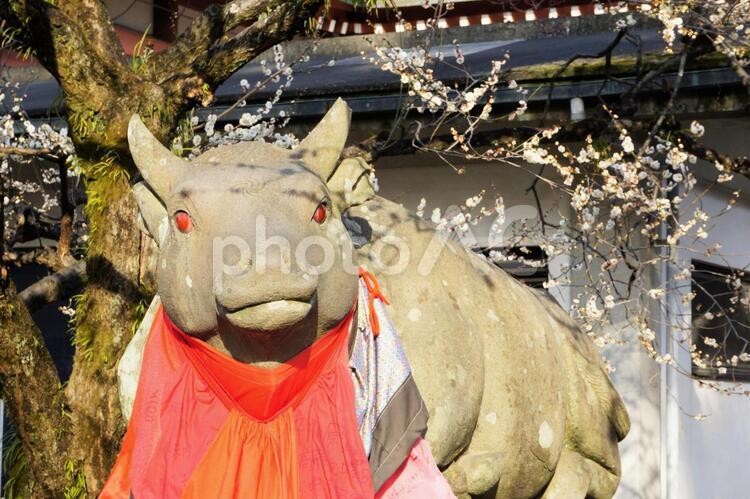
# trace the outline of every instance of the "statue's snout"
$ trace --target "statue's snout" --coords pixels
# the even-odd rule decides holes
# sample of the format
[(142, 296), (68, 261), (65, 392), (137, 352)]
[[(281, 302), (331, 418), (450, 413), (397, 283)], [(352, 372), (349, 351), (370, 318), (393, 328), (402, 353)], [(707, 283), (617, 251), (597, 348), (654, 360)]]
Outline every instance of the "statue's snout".
[(239, 328), (263, 331), (271, 331), (284, 328), (301, 321), (308, 315), (315, 305), (318, 282), (317, 277), (298, 273), (283, 273), (275, 271), (261, 273), (251, 270), (241, 275), (224, 276), (224, 281), (215, 293), (218, 313), (231, 324)]

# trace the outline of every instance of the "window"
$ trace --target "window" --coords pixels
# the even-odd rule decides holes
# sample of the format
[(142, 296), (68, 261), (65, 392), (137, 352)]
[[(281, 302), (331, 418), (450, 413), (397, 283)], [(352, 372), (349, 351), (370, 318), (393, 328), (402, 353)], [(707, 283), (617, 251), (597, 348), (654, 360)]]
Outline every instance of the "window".
[(738, 381), (750, 381), (750, 280), (728, 268), (693, 260), (692, 282), (691, 287), (693, 295), (691, 310), (692, 342), (701, 354), (701, 364), (693, 363), (692, 372), (694, 376), (719, 380)]
[(477, 251), (488, 257), (493, 250), (499, 252), (507, 257), (507, 261), (496, 261), (495, 264), (506, 272), (525, 284), (534, 288), (543, 288), (543, 284), (548, 280), (548, 274), (547, 257), (543, 250), (538, 246), (517, 246), (519, 247), (499, 248), (483, 248)]

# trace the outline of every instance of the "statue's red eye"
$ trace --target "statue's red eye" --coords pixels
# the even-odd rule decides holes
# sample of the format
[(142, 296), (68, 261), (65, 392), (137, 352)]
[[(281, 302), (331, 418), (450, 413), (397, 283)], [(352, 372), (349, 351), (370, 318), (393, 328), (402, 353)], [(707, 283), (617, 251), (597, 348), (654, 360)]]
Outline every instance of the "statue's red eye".
[(192, 220), (190, 216), (187, 212), (183, 211), (179, 211), (174, 214), (174, 219), (176, 227), (183, 233), (189, 233), (192, 229), (193, 225)]
[(316, 223), (321, 224), (326, 221), (327, 215), (327, 209), (324, 203), (319, 204), (314, 213), (312, 218)]

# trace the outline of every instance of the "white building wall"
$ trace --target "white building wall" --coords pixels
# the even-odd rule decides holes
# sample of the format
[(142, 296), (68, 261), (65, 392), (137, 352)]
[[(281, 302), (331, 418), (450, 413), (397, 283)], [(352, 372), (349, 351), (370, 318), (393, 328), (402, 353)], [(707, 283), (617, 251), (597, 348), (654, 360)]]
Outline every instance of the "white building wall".
[[(750, 497), (748, 481), (750, 446), (750, 397), (722, 395), (713, 390), (698, 387), (697, 383), (680, 375), (674, 379), (670, 388), (674, 395), (670, 431), (674, 432), (669, 455), (671, 459), (668, 498), (673, 499), (717, 499)], [(720, 243), (722, 248), (717, 256), (709, 257), (701, 255), (698, 259), (720, 265), (730, 265), (734, 268), (744, 268), (750, 265), (750, 184), (747, 179), (739, 177), (724, 189), (714, 188), (700, 200), (699, 207), (711, 216), (723, 210), (732, 191), (739, 190), (743, 191), (739, 201), (730, 211), (714, 220), (705, 247)], [(750, 120), (705, 121), (706, 131), (705, 142), (731, 154), (750, 155)], [(691, 359), (683, 352), (678, 359), (683, 366), (689, 367)], [(694, 419), (687, 414), (705, 414), (709, 417), (702, 422)], [(680, 312), (690, 314), (689, 306)], [(750, 384), (744, 383), (744, 389), (750, 390)], [(704, 190), (699, 187), (695, 192)]]
[(152, 26), (153, 16), (153, 5), (151, 1), (137, 0), (104, 0), (106, 5), (114, 23), (138, 32), (143, 33)]
[(610, 377), (627, 407), (631, 421), (630, 433), (620, 445), (622, 476), (620, 486), (615, 497), (619, 499), (650, 499), (660, 497), (660, 463), (662, 458), (660, 450), (661, 437), (660, 426), (660, 369), (643, 351), (642, 347), (634, 339), (637, 333), (631, 332), (629, 344), (608, 347), (603, 354), (615, 370)]
[[(669, 493), (669, 499), (714, 499), (750, 497), (748, 481), (750, 446), (750, 425), (747, 420), (750, 415), (750, 398), (746, 397), (722, 395), (713, 390), (699, 387), (695, 381), (683, 376), (675, 376), (670, 389), (676, 396), (670, 403), (677, 406), (672, 411), (670, 430), (675, 433), (670, 440), (672, 444), (669, 453), (671, 459)], [(750, 264), (750, 232), (747, 225), (750, 220), (750, 201), (745, 197), (729, 212), (716, 220), (716, 224), (706, 241), (706, 245), (722, 244), (723, 258), (703, 256), (699, 259), (726, 266), (727, 261), (735, 268), (741, 268)], [(709, 214), (719, 212), (726, 204), (726, 197), (719, 192), (713, 192), (702, 198), (702, 208)], [(682, 351), (677, 360), (689, 370), (690, 356)], [(703, 421), (697, 421), (688, 415), (704, 414), (709, 417)], [(681, 312), (689, 316), (690, 308), (685, 306)]]
[[(153, 1), (149, 0), (105, 0), (105, 3), (111, 16), (115, 24), (132, 30), (141, 33), (148, 31), (149, 35), (153, 30)], [(177, 12), (177, 33), (183, 32), (200, 13), (200, 11), (184, 6), (179, 6)]]

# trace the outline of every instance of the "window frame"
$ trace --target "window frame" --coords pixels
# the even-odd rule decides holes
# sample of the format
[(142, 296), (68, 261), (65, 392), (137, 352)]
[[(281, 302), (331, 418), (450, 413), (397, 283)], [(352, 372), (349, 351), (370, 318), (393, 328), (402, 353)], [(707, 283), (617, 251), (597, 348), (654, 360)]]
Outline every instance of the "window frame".
[[(736, 366), (729, 364), (721, 367), (726, 367), (726, 372), (722, 373), (718, 370), (722, 369), (716, 366), (708, 367), (699, 367), (691, 360), (691, 377), (704, 380), (734, 382), (750, 383), (750, 362), (746, 362)], [(691, 273), (690, 288), (691, 294), (694, 290), (695, 283), (693, 278), (693, 274), (700, 271), (721, 273), (731, 275), (733, 268), (698, 259), (693, 259), (691, 262), (693, 269)], [(691, 345), (702, 338), (693, 328), (694, 314), (693, 309), (694, 307), (693, 303), (696, 297), (693, 297), (690, 302), (691, 316), (691, 320), (690, 337)], [(742, 283), (750, 288), (750, 276), (747, 275), (739, 277)], [(747, 328), (747, 339), (750, 343), (750, 324)], [(702, 349), (706, 347), (704, 343)], [(747, 351), (750, 353), (750, 347)]]

